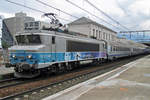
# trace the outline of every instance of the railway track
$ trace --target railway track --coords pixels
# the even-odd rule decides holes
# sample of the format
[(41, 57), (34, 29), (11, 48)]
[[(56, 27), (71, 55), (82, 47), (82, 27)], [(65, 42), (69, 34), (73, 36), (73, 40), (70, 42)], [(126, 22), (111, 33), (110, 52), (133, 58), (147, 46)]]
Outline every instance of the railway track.
[[(13, 100), (13, 98), (21, 98), (20, 100), (28, 99), (29, 100), (40, 100), (40, 99), (45, 97), (49, 95), (51, 95), (55, 93), (65, 89), (69, 87), (84, 81), (96, 76), (112, 70), (119, 67), (123, 65), (139, 58), (140, 57), (131, 57), (133, 58), (129, 58), (121, 60), (117, 60), (117, 61), (105, 64), (102, 64), (99, 68), (98, 66), (96, 67), (91, 68), (88, 67), (80, 71), (75, 71), (61, 75), (59, 75), (55, 77), (48, 78), (44, 80), (41, 80), (34, 82), (27, 83), (15, 86), (12, 86), (0, 89), (0, 100)], [(40, 91), (41, 94), (41, 92), (48, 92), (46, 93), (48, 94), (44, 93), (43, 96), (40, 96), (38, 92)], [(36, 94), (38, 96), (35, 96)], [(34, 96), (32, 96), (33, 94)]]
[(5, 82), (12, 81), (17, 79), (19, 78), (12, 78), (8, 79), (0, 80), (0, 84)]
[(8, 86), (11, 86), (13, 84), (18, 83), (16, 82), (20, 79), (18, 78), (12, 78), (8, 79), (5, 79), (0, 81), (0, 89), (4, 88)]
[(28, 83), (30, 81), (27, 81), (19, 79), (13, 79), (15, 80), (7, 81), (0, 83), (0, 89), (7, 88), (7, 87), (16, 86), (22, 84)]

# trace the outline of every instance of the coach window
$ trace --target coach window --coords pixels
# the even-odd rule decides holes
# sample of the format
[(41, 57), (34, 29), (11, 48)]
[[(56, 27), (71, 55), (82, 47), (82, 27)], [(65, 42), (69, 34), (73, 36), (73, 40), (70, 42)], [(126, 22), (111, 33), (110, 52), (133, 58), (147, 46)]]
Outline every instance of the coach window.
[(100, 49), (101, 47), (101, 51), (103, 51), (103, 45), (102, 43)]
[(35, 26), (39, 26), (39, 22), (35, 22)]
[(52, 36), (52, 44), (55, 44), (55, 36)]
[(105, 50), (105, 44), (103, 44), (103, 50)]
[(116, 51), (115, 47), (116, 48), (114, 45), (113, 50), (114, 51)]
[(112, 53), (112, 46), (110, 46), (110, 50)]

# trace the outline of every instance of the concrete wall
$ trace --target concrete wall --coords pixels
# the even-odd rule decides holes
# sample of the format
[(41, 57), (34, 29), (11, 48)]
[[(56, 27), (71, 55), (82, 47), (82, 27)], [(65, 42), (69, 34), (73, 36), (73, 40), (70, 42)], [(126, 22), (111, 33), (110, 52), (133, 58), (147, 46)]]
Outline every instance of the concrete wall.
[(91, 29), (91, 24), (82, 24), (80, 25), (70, 25), (68, 26), (68, 30), (71, 31), (81, 33), (85, 35), (90, 36), (90, 31), (91, 31), (90, 27)]

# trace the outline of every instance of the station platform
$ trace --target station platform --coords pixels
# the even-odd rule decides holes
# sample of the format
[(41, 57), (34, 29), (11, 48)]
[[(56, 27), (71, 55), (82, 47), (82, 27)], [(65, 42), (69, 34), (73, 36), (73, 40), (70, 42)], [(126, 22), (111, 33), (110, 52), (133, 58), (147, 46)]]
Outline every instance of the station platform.
[(0, 76), (8, 74), (14, 73), (14, 68), (7, 68), (3, 66), (5, 65), (1, 65), (0, 68)]
[(85, 82), (79, 84), (67, 89), (57, 93), (53, 95), (43, 99), (44, 100), (150, 100), (150, 55), (149, 55), (135, 61), (125, 65), (121, 67), (106, 73), (102, 75), (96, 77)]

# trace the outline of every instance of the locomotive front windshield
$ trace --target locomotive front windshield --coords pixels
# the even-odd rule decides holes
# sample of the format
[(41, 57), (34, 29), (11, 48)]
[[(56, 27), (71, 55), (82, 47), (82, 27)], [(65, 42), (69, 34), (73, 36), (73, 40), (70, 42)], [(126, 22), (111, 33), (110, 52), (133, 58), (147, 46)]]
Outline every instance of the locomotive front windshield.
[(41, 44), (41, 40), (39, 35), (20, 35), (16, 36), (16, 38), (18, 45), (34, 45)]

